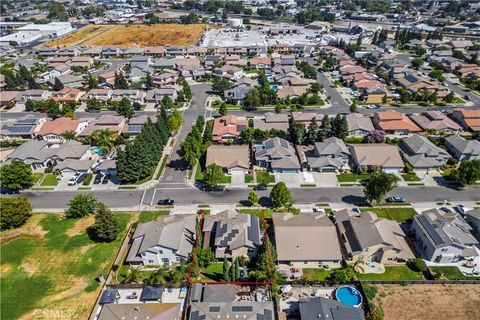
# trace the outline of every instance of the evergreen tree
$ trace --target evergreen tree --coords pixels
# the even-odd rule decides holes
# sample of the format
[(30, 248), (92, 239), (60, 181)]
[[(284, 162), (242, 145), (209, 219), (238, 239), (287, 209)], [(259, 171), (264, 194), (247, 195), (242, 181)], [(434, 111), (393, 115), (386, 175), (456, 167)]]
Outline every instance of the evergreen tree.
[(128, 89), (128, 83), (124, 76), (122, 72), (119, 73), (115, 72), (115, 74), (114, 87), (117, 89)]
[(150, 73), (148, 72), (146, 73), (145, 82), (145, 86), (146, 90), (148, 90), (152, 89), (153, 85), (153, 80)]
[(303, 124), (297, 123), (293, 123), (291, 127), (290, 128), (290, 132), (294, 141), (296, 145), (302, 145), (305, 139), (305, 128)]
[(53, 86), (53, 90), (55, 91), (59, 91), (63, 89), (64, 87), (63, 83), (56, 77), (55, 78)]
[(109, 209), (102, 203), (98, 203), (96, 210), (95, 218), (95, 222), (89, 230), (92, 237), (95, 241), (102, 242), (112, 242), (117, 238), (119, 230), (118, 222)]
[(307, 130), (307, 137), (310, 144), (315, 144), (316, 140), (317, 142), (318, 134), (318, 127), (317, 122), (315, 118), (313, 118)]
[(240, 266), (239, 259), (238, 256), (235, 260), (234, 268), (235, 270), (235, 279), (236, 281), (240, 279)]
[(380, 31), (376, 30), (372, 38), (372, 42), (371, 43), (376, 45), (378, 42), (379, 32)]
[(329, 116), (325, 115), (323, 119), (322, 120), (322, 126), (320, 132), (320, 138), (322, 141), (326, 139), (331, 136), (332, 126)]
[(226, 282), (230, 281), (229, 263), (226, 257), (224, 257), (223, 265), (222, 267), (223, 273), (223, 277)]
[(117, 109), (116, 107), (116, 112), (120, 115), (121, 115), (129, 119), (134, 115), (134, 110), (129, 99), (127, 97), (123, 97), (119, 103)]
[(192, 98), (192, 94), (190, 86), (186, 80), (183, 80), (182, 84), (182, 88), (183, 94), (187, 100), (191, 100)]
[(99, 87), (98, 83), (98, 79), (91, 74), (89, 72), (88, 77), (88, 86), (90, 90), (93, 89), (95, 89)]

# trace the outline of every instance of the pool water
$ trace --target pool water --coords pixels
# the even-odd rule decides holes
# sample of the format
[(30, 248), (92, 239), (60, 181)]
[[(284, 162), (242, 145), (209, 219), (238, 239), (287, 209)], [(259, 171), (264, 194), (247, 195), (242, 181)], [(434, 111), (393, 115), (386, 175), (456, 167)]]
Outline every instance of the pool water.
[(279, 89), (280, 88), (276, 85), (271, 85), (271, 89), (274, 91), (278, 91)]
[(91, 151), (94, 153), (98, 155), (103, 155), (104, 151), (102, 147), (93, 147), (92, 146)]
[(362, 303), (362, 297), (360, 293), (352, 286), (343, 286), (338, 288), (335, 292), (336, 299), (341, 302), (348, 306), (353, 307), (360, 307)]

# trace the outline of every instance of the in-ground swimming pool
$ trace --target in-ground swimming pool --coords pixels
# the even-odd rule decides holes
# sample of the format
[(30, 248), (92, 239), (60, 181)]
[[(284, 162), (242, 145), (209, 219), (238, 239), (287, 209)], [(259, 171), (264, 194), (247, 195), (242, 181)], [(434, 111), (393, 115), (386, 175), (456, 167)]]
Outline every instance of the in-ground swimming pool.
[(102, 147), (93, 147), (92, 146), (91, 151), (94, 153), (101, 156), (102, 154), (103, 156), (104, 151)]
[(337, 288), (335, 292), (335, 296), (337, 300), (351, 307), (360, 307), (362, 303), (362, 296), (360, 293), (355, 287), (351, 286), (342, 286), (338, 288)]

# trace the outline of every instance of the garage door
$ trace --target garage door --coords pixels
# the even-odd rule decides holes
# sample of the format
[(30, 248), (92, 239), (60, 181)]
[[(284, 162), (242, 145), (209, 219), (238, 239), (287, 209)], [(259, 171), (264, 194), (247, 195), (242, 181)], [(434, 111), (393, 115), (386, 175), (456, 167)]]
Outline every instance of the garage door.
[(335, 173), (336, 169), (331, 167), (325, 167), (323, 168), (322, 168), (320, 172), (329, 173)]

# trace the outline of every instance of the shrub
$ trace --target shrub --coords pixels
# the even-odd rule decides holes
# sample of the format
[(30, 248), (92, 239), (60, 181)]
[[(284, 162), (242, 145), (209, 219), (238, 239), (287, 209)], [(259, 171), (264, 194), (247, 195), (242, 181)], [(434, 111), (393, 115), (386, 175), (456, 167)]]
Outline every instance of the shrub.
[(409, 259), (407, 262), (407, 266), (411, 269), (418, 272), (423, 272), (427, 270), (427, 268), (426, 264), (424, 260), (420, 258), (417, 258), (413, 259)]
[(69, 206), (65, 211), (65, 217), (70, 218), (80, 218), (88, 216), (90, 214), (94, 213), (96, 207), (98, 203), (96, 198), (89, 194), (79, 194), (70, 200), (68, 204)]
[(29, 201), (25, 198), (21, 197), (15, 198), (0, 198), (0, 230), (4, 231), (3, 230), (20, 227), (21, 225), (25, 224), (32, 214), (32, 207)]
[(88, 173), (84, 181), (83, 180), (83, 185), (87, 186), (90, 185), (91, 182), (93, 177), (92, 173)]

